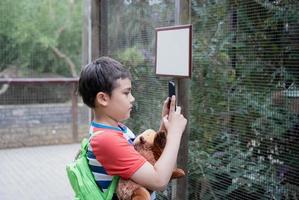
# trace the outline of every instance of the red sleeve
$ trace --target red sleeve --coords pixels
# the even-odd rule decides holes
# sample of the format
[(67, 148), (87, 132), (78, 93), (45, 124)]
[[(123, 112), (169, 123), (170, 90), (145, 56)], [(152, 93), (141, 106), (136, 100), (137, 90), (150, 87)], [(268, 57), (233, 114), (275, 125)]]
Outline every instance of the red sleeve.
[(147, 160), (139, 154), (134, 148), (133, 145), (129, 144), (127, 140), (123, 137), (122, 133), (112, 132), (105, 132), (95, 136), (91, 140), (91, 146), (93, 150), (94, 156), (95, 154), (97, 160), (101, 163), (106, 171), (110, 175), (116, 175), (120, 176), (125, 179), (130, 178)]

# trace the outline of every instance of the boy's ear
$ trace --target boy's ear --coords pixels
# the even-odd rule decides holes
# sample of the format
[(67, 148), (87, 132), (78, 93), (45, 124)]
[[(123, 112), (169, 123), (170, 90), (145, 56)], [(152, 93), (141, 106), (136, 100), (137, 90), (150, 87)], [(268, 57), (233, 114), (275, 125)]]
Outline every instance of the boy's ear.
[(107, 106), (110, 98), (109, 95), (103, 92), (98, 92), (96, 96), (96, 103), (102, 106)]

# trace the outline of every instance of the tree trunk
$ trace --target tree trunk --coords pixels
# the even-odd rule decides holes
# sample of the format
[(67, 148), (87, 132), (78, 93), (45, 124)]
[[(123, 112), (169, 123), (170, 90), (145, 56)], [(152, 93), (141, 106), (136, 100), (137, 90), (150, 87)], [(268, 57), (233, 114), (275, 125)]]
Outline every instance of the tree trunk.
[(71, 73), (72, 77), (77, 77), (77, 74), (75, 65), (70, 58), (63, 53), (58, 49), (55, 47), (50, 47), (53, 52), (58, 58), (63, 59), (64, 59), (65, 62), (69, 68)]

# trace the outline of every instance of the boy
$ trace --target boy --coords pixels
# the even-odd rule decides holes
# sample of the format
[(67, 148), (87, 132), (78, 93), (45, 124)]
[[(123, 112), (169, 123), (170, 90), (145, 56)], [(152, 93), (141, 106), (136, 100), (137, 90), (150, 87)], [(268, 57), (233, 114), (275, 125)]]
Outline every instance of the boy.
[(164, 102), (162, 114), (163, 118), (160, 129), (165, 128), (167, 132), (167, 143), (161, 156), (154, 166), (145, 160), (134, 148), (132, 144), (135, 136), (126, 126), (119, 123), (129, 118), (133, 106), (134, 98), (131, 93), (131, 74), (118, 62), (108, 57), (102, 57), (83, 67), (81, 72), (79, 82), (79, 92), (82, 97), (84, 103), (92, 109), (94, 113), (94, 119), (91, 123), (89, 132), (91, 137), (87, 155), (90, 168), (99, 187), (105, 191), (108, 187), (112, 180), (112, 176), (119, 176), (125, 179), (131, 179), (137, 183), (153, 191), (158, 190), (160, 191), (165, 189), (175, 166), (179, 147), (182, 134), (185, 128), (187, 121), (181, 113), (181, 109), (178, 105), (175, 111), (175, 95), (171, 99), (170, 108), (167, 109), (168, 99)]

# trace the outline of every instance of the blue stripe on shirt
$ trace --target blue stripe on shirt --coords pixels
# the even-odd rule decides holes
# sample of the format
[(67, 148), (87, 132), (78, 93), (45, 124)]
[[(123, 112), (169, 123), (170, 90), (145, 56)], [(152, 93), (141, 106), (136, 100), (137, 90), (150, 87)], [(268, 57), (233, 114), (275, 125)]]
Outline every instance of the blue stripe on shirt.
[(96, 157), (92, 151), (87, 151), (87, 157), (92, 159), (96, 159)]
[(101, 188), (103, 189), (107, 189), (112, 181), (96, 181), (97, 185)]
[(89, 166), (92, 172), (103, 174), (107, 174), (107, 173), (104, 169), (103, 167), (90, 165)]
[(93, 127), (100, 128), (112, 129), (117, 131), (121, 131), (123, 130), (119, 127), (115, 127), (99, 123), (92, 121), (91, 124)]

